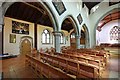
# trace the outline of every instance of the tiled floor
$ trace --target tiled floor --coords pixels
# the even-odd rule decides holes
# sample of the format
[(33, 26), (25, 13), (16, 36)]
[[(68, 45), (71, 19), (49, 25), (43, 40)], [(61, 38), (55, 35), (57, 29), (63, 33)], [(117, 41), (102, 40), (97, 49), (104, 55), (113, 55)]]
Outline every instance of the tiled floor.
[[(23, 56), (19, 56), (15, 58), (7, 59), (3, 60), (2, 62), (3, 64), (2, 65), (3, 77), (6, 78), (30, 78), (28, 79), (33, 78), (35, 78), (33, 79), (38, 78), (33, 72), (34, 71), (30, 71), (32, 70), (28, 68), (30, 67), (26, 67), (25, 64), (25, 56), (21, 55)], [(109, 78), (107, 77), (112, 78), (117, 78), (118, 79), (120, 75), (119, 73), (120, 73), (120, 72), (119, 72), (120, 68), (118, 67), (120, 64), (118, 64), (120, 60), (120, 58), (117, 57), (119, 56), (113, 53), (110, 54), (112, 54), (110, 59), (109, 64), (108, 71), (107, 69), (105, 73), (103, 73), (103, 78)]]

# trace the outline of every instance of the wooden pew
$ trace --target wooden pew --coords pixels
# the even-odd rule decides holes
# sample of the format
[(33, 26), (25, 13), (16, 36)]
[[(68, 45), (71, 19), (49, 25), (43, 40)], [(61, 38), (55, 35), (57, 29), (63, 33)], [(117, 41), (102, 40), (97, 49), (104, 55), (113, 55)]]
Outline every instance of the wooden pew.
[(69, 73), (77, 76), (78, 74), (79, 69), (79, 65), (78, 62), (76, 62), (72, 60), (67, 60), (67, 72)]
[(59, 67), (59, 61), (57, 56), (52, 56), (53, 62), (53, 66), (58, 67)]
[[(63, 79), (67, 79), (65, 78), (69, 79), (73, 79), (74, 78), (68, 75), (64, 72), (57, 69), (43, 62), (42, 62), (36, 58), (34, 57), (32, 57), (30, 55), (29, 56), (30, 57), (32, 58), (29, 58), (30, 60), (33, 64), (34, 61), (35, 65), (34, 68), (36, 69), (34, 69), (36, 74), (41, 77), (42, 75), (43, 78), (47, 78), (51, 79), (55, 78), (60, 79), (58, 78)], [(28, 55), (27, 57), (28, 58)]]
[(36, 70), (35, 68), (36, 71), (35, 72), (37, 75), (38, 76), (42, 78), (43, 78), (42, 73), (41, 69), (42, 70), (41, 64), (42, 65), (41, 61), (35, 58), (33, 59), (35, 59), (36, 67), (35, 66)]
[(50, 70), (49, 72), (49, 66), (42, 62), (41, 63), (41, 73), (43, 77), (48, 78), (49, 78), (49, 74)]
[[(93, 74), (95, 74), (94, 71), (96, 68), (97, 70), (97, 74), (95, 75), (99, 76), (100, 76), (100, 70), (99, 65), (99, 61), (91, 59), (83, 58), (82, 62), (81, 60), (80, 62), (78, 61), (76, 61), (76, 62), (72, 60), (72, 61), (68, 59), (70, 58), (64, 58), (57, 56), (53, 56), (49, 55), (47, 56), (51, 56), (51, 60), (54, 61), (55, 58), (55, 61), (58, 61), (57, 65), (59, 65), (59, 68), (64, 71), (69, 73), (69, 71), (71, 75), (72, 74), (78, 76), (79, 73), (79, 77), (82, 75), (83, 78), (83, 76), (84, 75), (84, 77), (87, 76), (88, 78), (91, 77), (91, 78), (94, 77), (93, 78), (97, 76), (93, 76)], [(83, 75), (81, 73), (80, 75), (80, 70), (79, 70), (81, 67), (79, 66), (82, 66), (82, 67), (82, 71), (85, 72), (85, 73), (83, 73)], [(84, 59), (85, 60), (84, 65), (83, 62), (83, 61)], [(90, 76), (88, 76), (89, 72), (90, 74)], [(83, 67), (84, 66), (85, 68), (86, 66), (85, 70)], [(88, 75), (86, 75), (84, 74), (86, 73)], [(88, 72), (87, 69), (86, 70), (87, 67), (88, 69)], [(80, 63), (80, 65), (77, 64)], [(94, 68), (94, 70), (92, 69), (93, 68)], [(90, 69), (90, 72), (89, 70)], [(92, 74), (92, 77), (91, 75)], [(90, 68), (89, 67), (90, 66)], [(92, 68), (91, 67), (92, 66)]]
[(33, 69), (33, 71), (36, 71), (36, 62), (34, 58), (35, 57), (29, 56), (30, 58), (31, 65), (31, 69)]
[(26, 54), (25, 57), (26, 57), (25, 60), (25, 64), (26, 66), (30, 66), (31, 65), (30, 60), (30, 58), (28, 54)]
[(59, 68), (62, 70), (66, 71), (67, 69), (66, 59), (61, 57), (58, 57), (59, 64)]
[(50, 67), (49, 70), (49, 78), (53, 79), (54, 77), (56, 79), (57, 77), (57, 80), (58, 80), (61, 79), (59, 80), (64, 79), (72, 79), (74, 78), (68, 75), (64, 72), (57, 69), (51, 66), (48, 67)]
[(79, 72), (77, 76), (77, 78), (89, 78), (87, 79), (94, 78), (99, 78), (99, 74), (97, 73), (99, 73), (99, 69), (98, 69), (95, 67), (81, 63), (79, 63)]

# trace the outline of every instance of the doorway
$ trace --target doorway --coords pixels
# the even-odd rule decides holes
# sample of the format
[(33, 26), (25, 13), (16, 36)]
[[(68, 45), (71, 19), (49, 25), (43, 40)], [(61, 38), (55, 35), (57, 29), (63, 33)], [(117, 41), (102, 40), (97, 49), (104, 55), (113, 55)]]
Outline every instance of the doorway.
[(28, 39), (24, 39), (21, 43), (20, 52), (22, 54), (27, 54), (31, 53), (31, 43)]

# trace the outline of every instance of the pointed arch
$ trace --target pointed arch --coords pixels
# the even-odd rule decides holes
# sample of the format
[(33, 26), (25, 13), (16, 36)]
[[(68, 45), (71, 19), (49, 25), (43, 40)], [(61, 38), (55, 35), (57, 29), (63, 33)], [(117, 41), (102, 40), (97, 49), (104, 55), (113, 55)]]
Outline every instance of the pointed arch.
[(42, 44), (50, 44), (51, 40), (50, 42), (51, 38), (51, 36), (49, 35), (51, 35), (49, 30), (48, 29), (44, 29), (41, 35), (42, 37), (41, 38), (42, 42), (41, 40)]
[[(76, 21), (73, 17), (72, 15), (68, 15), (62, 20), (65, 21), (68, 17), (68, 20), (69, 18), (72, 23), (72, 25), (75, 30), (76, 35), (79, 35), (79, 29)], [(62, 27), (63, 22), (61, 25), (61, 29)]]
[[(51, 21), (53, 26), (53, 30), (56, 31), (58, 30), (55, 16), (54, 15), (49, 6), (50, 5), (45, 4), (47, 3), (42, 1), (37, 0), (41, 5), (43, 9), (44, 7), (44, 10), (48, 12), (48, 15)], [(16, 1), (10, 2), (4, 2), (2, 3), (3, 11), (3, 16), (4, 16), (9, 7), (16, 2), (18, 2), (18, 1), (21, 2), (26, 2), (23, 0), (16, 0)], [(4, 22), (3, 21), (3, 23), (4, 23)]]
[(94, 37), (95, 41), (94, 46), (98, 44), (97, 41), (98, 43), (96, 36), (96, 31), (99, 23), (103, 18), (109, 14), (111, 13), (109, 12), (115, 11), (113, 10), (120, 11), (120, 10), (119, 6), (118, 8), (112, 8), (108, 11), (107, 11), (100, 17), (95, 25), (94, 30), (94, 32), (95, 36), (94, 34), (95, 38)]
[[(89, 48), (90, 46), (89, 31), (86, 25), (87, 24), (83, 24), (81, 30), (82, 31), (81, 34), (83, 31), (83, 35), (82, 37), (82, 34), (80, 39), (83, 37), (84, 38), (84, 42), (83, 42), (84, 44), (84, 48)], [(81, 41), (82, 40), (80, 40), (80, 41)]]

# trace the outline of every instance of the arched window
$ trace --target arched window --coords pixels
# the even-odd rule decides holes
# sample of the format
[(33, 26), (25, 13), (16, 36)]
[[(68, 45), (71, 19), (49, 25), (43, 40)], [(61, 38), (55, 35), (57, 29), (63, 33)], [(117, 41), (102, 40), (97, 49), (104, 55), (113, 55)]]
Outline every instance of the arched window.
[(70, 38), (75, 38), (75, 33), (71, 33)]
[(42, 43), (48, 43), (46, 44), (50, 43), (50, 32), (46, 29), (45, 29), (42, 34)]
[(76, 42), (75, 37), (75, 33), (73, 31), (70, 35), (70, 41), (71, 43), (75, 43)]
[(120, 34), (120, 27), (116, 26), (114, 26), (110, 31), (110, 40), (120, 40), (120, 36), (119, 38)]
[(63, 33), (61, 33), (60, 38), (60, 43), (63, 44), (64, 44), (64, 37)]

